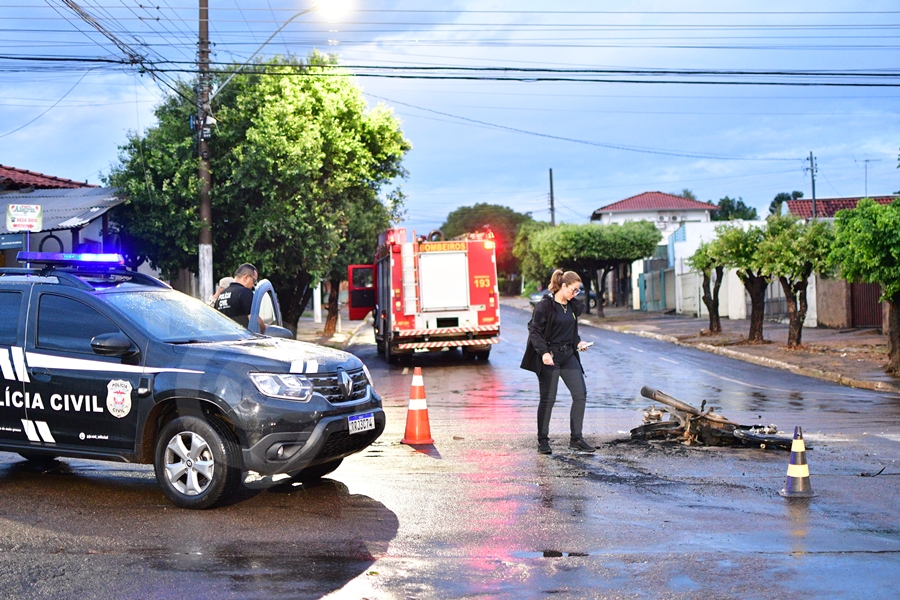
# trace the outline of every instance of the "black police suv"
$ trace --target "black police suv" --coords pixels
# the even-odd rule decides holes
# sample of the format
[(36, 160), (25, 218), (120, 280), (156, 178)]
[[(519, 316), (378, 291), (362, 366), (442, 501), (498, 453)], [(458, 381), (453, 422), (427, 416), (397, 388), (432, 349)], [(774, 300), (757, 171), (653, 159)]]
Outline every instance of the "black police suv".
[[(19, 253), (28, 268), (0, 268), (0, 372), (5, 381), (0, 401), (0, 450), (14, 452), (30, 460), (45, 461), (62, 456), (153, 464), (158, 482), (169, 499), (179, 507), (205, 509), (227, 499), (243, 481), (259, 484), (316, 479), (336, 469), (344, 458), (367, 447), (382, 433), (386, 420), (367, 368), (354, 355), (306, 343), (252, 333), (202, 302), (174, 290), (157, 279), (125, 269), (119, 256)], [(267, 329), (278, 335), (287, 331), (273, 324)]]

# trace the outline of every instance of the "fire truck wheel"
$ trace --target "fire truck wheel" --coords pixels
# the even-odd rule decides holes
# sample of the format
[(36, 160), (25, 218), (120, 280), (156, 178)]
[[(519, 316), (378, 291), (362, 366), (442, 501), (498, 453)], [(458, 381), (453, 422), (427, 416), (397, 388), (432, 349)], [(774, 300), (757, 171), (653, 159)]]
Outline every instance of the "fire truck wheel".
[(382, 341), (376, 340), (376, 346), (377, 352), (380, 356), (385, 354), (385, 344), (383, 340)]
[(490, 353), (490, 349), (488, 349), (488, 350), (476, 352), (474, 353), (477, 360), (482, 361), (488, 361), (489, 359)]
[(384, 344), (384, 355), (386, 360), (388, 364), (398, 364), (398, 356), (392, 347), (390, 337), (385, 337), (383, 344)]

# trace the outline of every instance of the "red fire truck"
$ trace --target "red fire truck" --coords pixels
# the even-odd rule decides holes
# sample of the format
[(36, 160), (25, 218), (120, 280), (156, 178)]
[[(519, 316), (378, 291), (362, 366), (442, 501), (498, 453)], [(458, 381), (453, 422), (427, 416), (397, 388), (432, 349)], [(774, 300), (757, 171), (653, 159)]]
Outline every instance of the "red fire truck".
[(385, 230), (379, 237), (374, 265), (351, 265), (348, 270), (350, 319), (363, 319), (373, 310), (375, 334), (378, 351), (390, 362), (400, 355), (409, 355), (418, 351), (442, 351), (459, 347), (464, 357), (487, 361), (492, 345), (499, 342), (500, 315), (496, 263), (496, 241), (489, 230), (446, 240), (440, 231), (433, 231), (427, 236), (417, 237), (413, 231), (413, 241), (408, 241), (405, 228)]

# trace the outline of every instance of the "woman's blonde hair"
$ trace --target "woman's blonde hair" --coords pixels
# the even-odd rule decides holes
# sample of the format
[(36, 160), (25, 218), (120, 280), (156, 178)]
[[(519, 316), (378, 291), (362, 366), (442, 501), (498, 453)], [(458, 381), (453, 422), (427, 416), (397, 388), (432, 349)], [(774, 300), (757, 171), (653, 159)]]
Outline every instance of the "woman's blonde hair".
[(572, 271), (565, 271), (558, 269), (553, 272), (548, 288), (551, 293), (555, 293), (565, 284), (571, 287), (576, 283), (582, 283), (582, 280), (578, 274)]

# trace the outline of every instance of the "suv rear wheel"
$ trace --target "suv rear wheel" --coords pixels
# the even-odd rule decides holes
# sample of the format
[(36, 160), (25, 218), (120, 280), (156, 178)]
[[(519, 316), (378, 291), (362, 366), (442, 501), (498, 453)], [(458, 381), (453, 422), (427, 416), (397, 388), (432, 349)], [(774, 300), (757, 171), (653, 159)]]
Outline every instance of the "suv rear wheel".
[(240, 484), (242, 471), (239, 465), (240, 453), (232, 435), (225, 426), (214, 420), (207, 420), (191, 416), (182, 416), (168, 423), (163, 429), (157, 440), (154, 465), (157, 479), (165, 494), (177, 507), (192, 509), (203, 509), (211, 507), (230, 496)]

